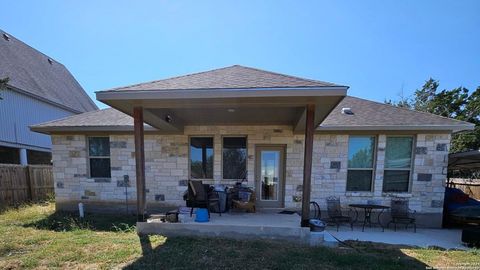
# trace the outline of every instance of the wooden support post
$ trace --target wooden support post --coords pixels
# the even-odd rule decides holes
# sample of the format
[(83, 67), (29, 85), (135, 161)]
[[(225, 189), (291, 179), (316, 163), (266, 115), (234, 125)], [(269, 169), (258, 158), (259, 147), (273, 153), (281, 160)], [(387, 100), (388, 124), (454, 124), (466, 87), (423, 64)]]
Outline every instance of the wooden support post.
[(144, 144), (144, 134), (143, 111), (143, 107), (134, 107), (133, 111), (134, 121), (134, 130), (135, 152), (136, 174), (137, 201), (137, 213), (138, 221), (145, 221), (145, 205), (146, 201), (145, 178), (145, 167)]
[(302, 202), (302, 208), (301, 227), (308, 227), (309, 225), (310, 200), (311, 186), (312, 162), (313, 147), (314, 131), (314, 122), (315, 104), (308, 104), (306, 107), (306, 119), (305, 136), (304, 159), (303, 183)]

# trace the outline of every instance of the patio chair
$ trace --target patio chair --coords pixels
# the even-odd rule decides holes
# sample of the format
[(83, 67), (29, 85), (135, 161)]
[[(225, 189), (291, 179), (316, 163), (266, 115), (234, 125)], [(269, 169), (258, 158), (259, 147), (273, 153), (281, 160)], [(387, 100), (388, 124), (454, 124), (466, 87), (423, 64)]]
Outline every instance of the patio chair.
[[(217, 194), (210, 190), (210, 186), (202, 183), (202, 181), (194, 180), (188, 180), (188, 188), (187, 207), (191, 207), (190, 216), (192, 216), (194, 208), (206, 208), (208, 212), (210, 218), (210, 206), (218, 206), (220, 210), (220, 201)], [(219, 213), (220, 217), (221, 215), (220, 211)]]
[(412, 215), (414, 215), (416, 211), (413, 211), (409, 209), (409, 202), (408, 200), (400, 199), (392, 199), (391, 202), (391, 220), (387, 225), (387, 229), (392, 222), (394, 225), (394, 231), (396, 231), (397, 224), (404, 224), (407, 230), (409, 225), (413, 225), (414, 229), (414, 232), (416, 232), (416, 220), (414, 216)]
[(251, 212), (255, 213), (256, 211), (255, 200), (256, 202), (256, 196), (254, 190), (250, 189), (246, 189), (248, 190), (239, 191), (239, 193), (242, 193), (248, 195), (247, 198), (243, 198), (245, 197), (240, 195), (238, 199), (232, 199), (232, 205), (234, 208), (247, 210), (247, 212)]
[(318, 203), (314, 201), (311, 201), (310, 204), (310, 218), (313, 219), (321, 219), (321, 211), (320, 207)]
[(346, 215), (343, 215), (340, 202), (340, 198), (339, 197), (331, 196), (326, 199), (327, 203), (327, 210), (329, 217), (329, 218), (332, 222), (336, 224), (338, 232), (340, 224), (345, 223), (351, 224), (350, 225), (350, 226), (353, 231), (353, 221), (351, 217)]

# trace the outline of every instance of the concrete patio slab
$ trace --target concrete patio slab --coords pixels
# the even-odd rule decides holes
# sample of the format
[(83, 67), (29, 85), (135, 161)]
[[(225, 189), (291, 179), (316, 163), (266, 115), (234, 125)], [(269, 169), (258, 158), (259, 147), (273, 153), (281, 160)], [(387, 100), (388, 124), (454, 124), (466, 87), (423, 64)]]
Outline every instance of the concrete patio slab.
[(469, 249), (461, 243), (461, 230), (453, 229), (417, 229), (416, 233), (411, 230), (400, 230), (394, 231), (387, 228), (384, 233), (380, 228), (366, 228), (364, 232), (361, 231), (361, 228), (355, 227), (352, 232), (349, 227), (341, 227), (338, 233), (333, 227), (328, 227), (325, 236), (325, 241), (336, 241), (331, 235), (342, 241), (351, 240), (366, 241), (382, 243), (415, 246), (426, 248), (435, 246), (447, 249)]
[(209, 222), (199, 223), (194, 221), (196, 215), (180, 215), (181, 223), (164, 223), (154, 219), (137, 223), (137, 231), (142, 234), (161, 234), (167, 236), (204, 236), (243, 239), (275, 239), (291, 241), (304, 244), (314, 245), (337, 246), (339, 241), (354, 240), (391, 244), (415, 246), (427, 248), (434, 246), (449, 249), (468, 249), (461, 243), (461, 230), (447, 229), (427, 229), (419, 228), (415, 234), (412, 229), (406, 230), (402, 228), (395, 231), (387, 228), (383, 233), (381, 228), (375, 227), (367, 227), (363, 233), (360, 226), (355, 226), (353, 231), (348, 226), (341, 226), (338, 233), (334, 226), (328, 226), (326, 231), (322, 233), (311, 233), (309, 229), (300, 227), (300, 216), (296, 214), (279, 214), (277, 210), (265, 210), (255, 213), (234, 212), (224, 213), (220, 216), (212, 212)]

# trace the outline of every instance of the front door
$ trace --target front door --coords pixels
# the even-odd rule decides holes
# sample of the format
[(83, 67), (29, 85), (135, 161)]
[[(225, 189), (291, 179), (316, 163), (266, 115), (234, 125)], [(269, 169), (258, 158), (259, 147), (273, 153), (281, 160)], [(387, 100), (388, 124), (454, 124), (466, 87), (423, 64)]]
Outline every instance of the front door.
[(285, 146), (256, 146), (256, 166), (255, 170), (256, 204), (259, 208), (280, 208), (284, 207), (285, 167)]

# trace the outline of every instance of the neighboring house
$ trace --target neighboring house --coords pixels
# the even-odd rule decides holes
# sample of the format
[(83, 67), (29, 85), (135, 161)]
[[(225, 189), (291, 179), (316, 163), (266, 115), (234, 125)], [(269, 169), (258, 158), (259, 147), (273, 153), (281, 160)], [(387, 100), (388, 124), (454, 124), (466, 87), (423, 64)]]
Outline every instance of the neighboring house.
[[(186, 189), (188, 179), (202, 179), (205, 183), (230, 185), (245, 178), (257, 192), (257, 208), (300, 208), (314, 199), (325, 209), (325, 198), (338, 195), (344, 205), (351, 203), (365, 203), (370, 200), (387, 205), (393, 197), (408, 198), (411, 208), (417, 211), (419, 225), (440, 226), (442, 213), (448, 151), (452, 132), (473, 129), (473, 124), (357, 98), (346, 96), (348, 87), (240, 66), (226, 68), (97, 92), (97, 99), (115, 108), (89, 112), (60, 120), (36, 125), (32, 129), (52, 136), (57, 210), (74, 210), (79, 202), (83, 202), (89, 210), (110, 211), (125, 207), (125, 179), (129, 180), (126, 197), (132, 205), (137, 200), (139, 211), (145, 210), (150, 213), (163, 206), (184, 205), (182, 195)], [(146, 200), (146, 209), (142, 200)]]
[(61, 118), (98, 109), (79, 84), (64, 66), (0, 29), (0, 79), (9, 78), (7, 89), (0, 89), (0, 163), (27, 164), (51, 164), (51, 141), (49, 136), (33, 132), (28, 129), (30, 125)]

